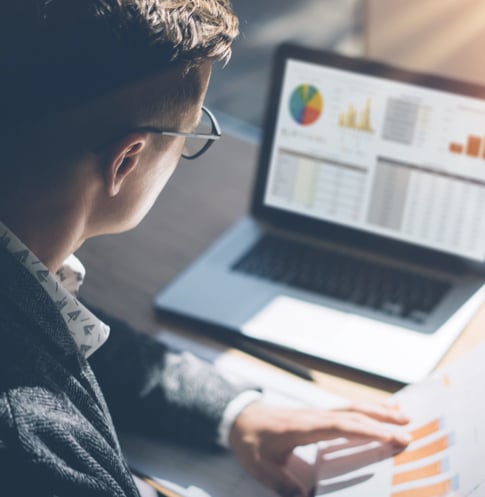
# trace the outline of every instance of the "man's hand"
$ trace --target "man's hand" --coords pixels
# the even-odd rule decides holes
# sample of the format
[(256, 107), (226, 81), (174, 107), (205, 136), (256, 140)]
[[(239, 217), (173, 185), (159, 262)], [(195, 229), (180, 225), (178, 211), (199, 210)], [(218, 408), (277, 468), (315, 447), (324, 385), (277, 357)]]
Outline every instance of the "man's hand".
[(255, 402), (244, 409), (234, 423), (230, 436), (230, 446), (243, 467), (260, 482), (273, 489), (283, 497), (302, 497), (306, 495), (303, 485), (288, 472), (285, 466), (293, 450), (297, 446), (342, 437), (361, 436), (404, 447), (411, 441), (408, 435), (381, 423), (389, 423), (397, 425), (405, 425), (410, 421), (401, 414), (384, 406), (352, 406), (344, 409), (332, 410), (280, 408), (266, 405), (260, 402)]

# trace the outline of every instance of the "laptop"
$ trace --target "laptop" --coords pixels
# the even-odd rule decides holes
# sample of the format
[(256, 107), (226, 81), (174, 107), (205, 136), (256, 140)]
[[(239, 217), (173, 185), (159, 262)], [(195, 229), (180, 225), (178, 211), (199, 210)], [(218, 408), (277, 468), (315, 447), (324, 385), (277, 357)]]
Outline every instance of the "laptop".
[(485, 87), (403, 70), (379, 63), (285, 44), (276, 53), (259, 165), (250, 215), (235, 225), (155, 298), (155, 308), (165, 316), (180, 317), (232, 334), (275, 345), (405, 383), (417, 382), (429, 375), (484, 300), (485, 270)]

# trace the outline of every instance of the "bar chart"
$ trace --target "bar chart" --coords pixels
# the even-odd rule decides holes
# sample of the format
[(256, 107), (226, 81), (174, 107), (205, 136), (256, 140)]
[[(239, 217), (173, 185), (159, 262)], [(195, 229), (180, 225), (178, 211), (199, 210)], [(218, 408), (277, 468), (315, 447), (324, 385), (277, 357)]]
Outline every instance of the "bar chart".
[(389, 407), (404, 413), (410, 417), (412, 423), (405, 428), (411, 436), (411, 443), (403, 451), (375, 441), (368, 443), (360, 439), (341, 439), (322, 443), (318, 453), (316, 474), (317, 478), (316, 497), (353, 497), (483, 497), (485, 493), (485, 469), (482, 456), (485, 452), (485, 399), (483, 395), (485, 372), (485, 345), (481, 345), (466, 357), (456, 362), (444, 371), (438, 372), (423, 383), (409, 386), (394, 396)]
[(449, 448), (453, 445), (453, 440), (452, 436), (448, 435), (440, 438), (428, 444), (423, 446), (418, 449), (407, 451), (401, 454), (394, 459), (394, 465), (400, 465), (410, 463), (432, 456), (437, 453), (445, 450)]
[(392, 481), (393, 485), (397, 485), (435, 476), (442, 474), (444, 472), (448, 471), (448, 461), (445, 457), (445, 459), (414, 469), (409, 470), (394, 474)]
[(340, 113), (338, 123), (340, 127), (357, 130), (362, 132), (373, 133), (373, 128), (371, 122), (371, 111), (372, 101), (369, 96), (366, 100), (364, 108), (359, 112), (353, 104), (349, 104), (346, 111)]
[(438, 497), (445, 496), (451, 492), (456, 492), (459, 488), (458, 476), (450, 479), (448, 479), (442, 482), (436, 483), (429, 485), (393, 493), (391, 497)]
[(447, 432), (444, 418), (437, 418), (413, 430), (411, 434), (413, 442), (408, 449), (393, 458), (393, 468), (391, 497), (431, 497), (440, 496), (459, 489), (459, 477), (451, 472), (452, 468), (449, 461), (449, 450), (455, 445), (455, 433)]
[(333, 492), (340, 497), (353, 497), (357, 495), (371, 495), (375, 497), (448, 497), (462, 490), (461, 466), (457, 465), (456, 448), (460, 441), (458, 435), (447, 421), (445, 416), (439, 416), (418, 424), (409, 432), (413, 440), (404, 451), (396, 453), (388, 446), (372, 443), (365, 445), (337, 445), (319, 452), (325, 459), (319, 474), (319, 495)]
[(460, 155), (464, 155), (470, 158), (478, 158), (485, 159), (485, 134), (483, 137), (476, 135), (470, 134), (467, 138), (466, 143), (462, 143), (455, 141), (449, 143), (448, 151), (453, 154)]

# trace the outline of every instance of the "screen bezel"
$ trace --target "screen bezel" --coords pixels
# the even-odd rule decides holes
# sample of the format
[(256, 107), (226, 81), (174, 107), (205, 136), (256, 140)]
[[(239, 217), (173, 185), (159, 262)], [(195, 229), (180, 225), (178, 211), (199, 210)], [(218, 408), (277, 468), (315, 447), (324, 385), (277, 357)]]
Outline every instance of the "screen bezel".
[(328, 221), (316, 219), (265, 205), (264, 200), (269, 172), (286, 66), (286, 62), (292, 59), (371, 76), (377, 77), (485, 100), (485, 87), (475, 84), (429, 74), (410, 71), (379, 62), (344, 56), (332, 52), (307, 48), (286, 42), (277, 48), (275, 55), (271, 82), (267, 99), (268, 103), (258, 167), (253, 192), (251, 211), (252, 215), (259, 220), (279, 228), (311, 236), (320, 239), (348, 245), (378, 254), (395, 256), (421, 264), (430, 264), (434, 267), (461, 270), (466, 267), (473, 271), (485, 275), (485, 254), (482, 262), (462, 256), (448, 253), (400, 240), (368, 232), (356, 227), (351, 228)]

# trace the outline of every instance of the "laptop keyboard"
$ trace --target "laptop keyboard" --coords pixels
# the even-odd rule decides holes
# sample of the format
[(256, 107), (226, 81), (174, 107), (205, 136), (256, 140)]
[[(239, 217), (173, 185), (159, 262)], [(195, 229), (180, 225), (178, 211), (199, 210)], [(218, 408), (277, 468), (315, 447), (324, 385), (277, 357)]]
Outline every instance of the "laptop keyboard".
[(451, 286), (449, 282), (427, 277), (416, 273), (390, 267), (360, 259), (347, 255), (270, 235), (263, 238), (231, 268), (235, 271), (262, 278), (369, 308), (417, 322), (422, 323), (443, 298)]

